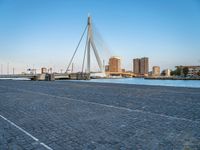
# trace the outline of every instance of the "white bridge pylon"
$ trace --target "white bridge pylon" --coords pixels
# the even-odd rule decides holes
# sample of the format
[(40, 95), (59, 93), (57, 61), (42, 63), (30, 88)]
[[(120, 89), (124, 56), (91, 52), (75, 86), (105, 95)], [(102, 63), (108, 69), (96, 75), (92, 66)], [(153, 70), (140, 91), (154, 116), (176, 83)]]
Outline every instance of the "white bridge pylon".
[(87, 26), (86, 27), (76, 48), (72, 57), (69, 64), (68, 65), (66, 72), (70, 71), (69, 70), (70, 65), (71, 65), (75, 55), (83, 38), (86, 31), (87, 29), (87, 37), (86, 42), (84, 55), (82, 69), (82, 73), (84, 68), (84, 64), (86, 53), (87, 55), (87, 64), (86, 73), (91, 73), (91, 50), (93, 50), (95, 56), (101, 73), (104, 73), (104, 68), (102, 64), (102, 62), (100, 58), (99, 54), (97, 50), (97, 48), (94, 41), (93, 34), (92, 25), (92, 21), (91, 16), (88, 16)]
[(103, 66), (99, 55), (96, 47), (94, 41), (93, 37), (92, 24), (91, 16), (89, 16), (88, 19), (88, 27), (87, 40), (87, 44), (86, 42), (87, 48), (87, 68), (86, 72), (89, 73), (90, 73), (90, 67), (91, 63), (90, 59), (91, 53), (91, 48), (90, 50), (91, 46), (93, 50), (98, 64), (100, 71), (101, 72), (103, 72)]

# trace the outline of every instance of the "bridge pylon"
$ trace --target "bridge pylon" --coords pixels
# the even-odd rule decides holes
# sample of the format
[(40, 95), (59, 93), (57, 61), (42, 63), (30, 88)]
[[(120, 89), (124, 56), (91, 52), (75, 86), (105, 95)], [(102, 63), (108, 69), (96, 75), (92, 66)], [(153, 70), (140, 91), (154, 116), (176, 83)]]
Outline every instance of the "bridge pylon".
[[(84, 55), (82, 67), (82, 71), (83, 73), (84, 66), (85, 56), (87, 60), (85, 61), (87, 62), (86, 73), (89, 74), (91, 73), (91, 51), (93, 50), (97, 63), (101, 73), (105, 72), (104, 71), (104, 67), (103, 67), (101, 59), (96, 46), (95, 43), (93, 36), (92, 20), (91, 16), (88, 16), (87, 24), (83, 33), (76, 48), (70, 61), (67, 68), (66, 72), (70, 71), (69, 70), (70, 65), (71, 65), (75, 55), (84, 36), (87, 30), (87, 37), (86, 42)], [(86, 56), (87, 54), (87, 58)]]
[(87, 48), (87, 68), (86, 72), (89, 73), (90, 73), (91, 59), (90, 60), (91, 52), (91, 48), (92, 48), (96, 58), (100, 71), (101, 72), (103, 72), (103, 66), (99, 55), (93, 38), (92, 24), (92, 20), (91, 16), (88, 16), (88, 27), (87, 40), (87, 44), (86, 42)]

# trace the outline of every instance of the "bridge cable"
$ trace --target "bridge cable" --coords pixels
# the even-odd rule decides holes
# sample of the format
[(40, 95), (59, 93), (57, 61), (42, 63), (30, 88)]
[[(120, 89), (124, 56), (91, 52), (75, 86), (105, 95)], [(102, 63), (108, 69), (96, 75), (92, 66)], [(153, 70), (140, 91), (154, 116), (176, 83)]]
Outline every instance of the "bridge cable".
[(82, 40), (88, 26), (88, 24), (87, 24), (81, 37), (75, 50), (69, 64), (66, 71), (67, 74), (67, 70), (68, 71), (71, 64), (77, 51)]

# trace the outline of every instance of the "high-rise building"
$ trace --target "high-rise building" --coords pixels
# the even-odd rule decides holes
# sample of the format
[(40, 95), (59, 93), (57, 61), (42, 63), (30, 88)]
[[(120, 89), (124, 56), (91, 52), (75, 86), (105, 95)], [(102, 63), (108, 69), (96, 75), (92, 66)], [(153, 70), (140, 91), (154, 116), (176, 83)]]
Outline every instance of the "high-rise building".
[(136, 74), (140, 74), (140, 59), (138, 58), (134, 59), (133, 60), (133, 72)]
[(149, 70), (149, 59), (146, 57), (144, 57), (140, 59), (139, 58), (133, 59), (133, 72), (136, 74), (143, 75), (148, 74)]
[(109, 72), (121, 72), (121, 59), (118, 57), (111, 57), (109, 60)]
[(140, 74), (145, 75), (143, 74), (148, 74), (149, 70), (149, 61), (147, 57), (144, 57), (140, 59)]
[(152, 71), (152, 75), (155, 76), (160, 76), (160, 67), (158, 66), (153, 66)]

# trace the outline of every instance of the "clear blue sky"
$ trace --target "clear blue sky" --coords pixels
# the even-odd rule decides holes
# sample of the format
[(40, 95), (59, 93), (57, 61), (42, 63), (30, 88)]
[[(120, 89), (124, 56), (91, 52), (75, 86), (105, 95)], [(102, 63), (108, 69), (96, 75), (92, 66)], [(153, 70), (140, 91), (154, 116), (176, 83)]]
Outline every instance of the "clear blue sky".
[[(177, 65), (200, 65), (200, 0), (0, 0), (0, 63), (3, 64), (5, 74), (7, 62), (10, 66), (10, 68), (15, 67), (16, 71), (20, 72), (28, 68), (34, 67), (38, 69), (43, 66), (48, 67), (53, 67), (57, 72), (61, 69), (65, 69), (82, 33), (86, 23), (88, 12), (92, 15), (95, 25), (108, 45), (112, 55), (122, 56), (123, 66), (128, 70), (132, 70), (132, 58), (147, 56), (150, 60), (150, 67), (157, 65), (161, 66), (161, 69), (172, 68)], [(79, 68), (79, 61), (76, 67)], [(80, 60), (80, 56), (77, 56), (78, 60)], [(84, 51), (80, 49), (79, 51)]]

